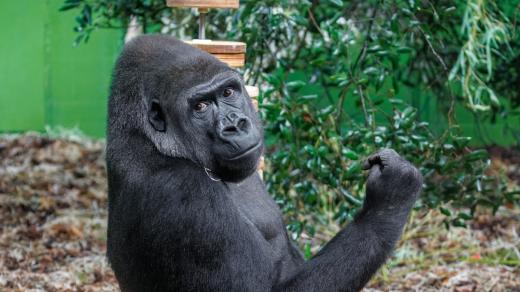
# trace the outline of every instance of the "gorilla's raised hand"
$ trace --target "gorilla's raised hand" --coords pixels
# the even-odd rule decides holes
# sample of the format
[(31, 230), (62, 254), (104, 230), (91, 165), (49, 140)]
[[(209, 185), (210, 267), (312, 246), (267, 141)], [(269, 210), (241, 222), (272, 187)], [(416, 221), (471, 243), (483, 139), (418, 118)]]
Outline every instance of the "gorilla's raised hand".
[(416, 168), (392, 149), (383, 149), (369, 157), (362, 168), (370, 171), (366, 187), (366, 191), (365, 208), (385, 208), (389, 209), (396, 208), (410, 209), (419, 194), (422, 184), (422, 176)]

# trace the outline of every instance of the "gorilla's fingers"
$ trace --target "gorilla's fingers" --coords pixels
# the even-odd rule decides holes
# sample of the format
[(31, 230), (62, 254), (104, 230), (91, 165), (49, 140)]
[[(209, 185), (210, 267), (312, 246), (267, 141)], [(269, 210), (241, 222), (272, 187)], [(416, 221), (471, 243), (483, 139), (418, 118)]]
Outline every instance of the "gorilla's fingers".
[(379, 154), (379, 152), (368, 157), (366, 161), (364, 163), (362, 168), (364, 169), (362, 170), (368, 170), (372, 168), (372, 166), (376, 165), (380, 165), (380, 167), (384, 167), (383, 162)]

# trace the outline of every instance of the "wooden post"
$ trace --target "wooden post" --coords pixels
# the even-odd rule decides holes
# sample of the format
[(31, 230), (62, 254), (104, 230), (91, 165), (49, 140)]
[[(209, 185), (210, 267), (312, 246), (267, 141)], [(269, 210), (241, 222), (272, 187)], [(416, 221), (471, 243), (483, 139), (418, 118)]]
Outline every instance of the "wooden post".
[[(246, 44), (242, 42), (226, 41), (219, 41), (203, 39), (195, 39), (186, 42), (194, 46), (211, 54), (221, 61), (229, 65), (230, 67), (239, 68), (245, 66)], [(239, 7), (239, 0), (166, 0), (167, 6), (181, 8), (198, 8), (200, 13), (207, 13), (210, 8), (228, 8), (235, 9)], [(259, 94), (258, 88), (251, 86), (247, 86), (247, 90), (249, 95), (254, 101), (256, 108), (258, 105), (257, 98)], [(201, 32), (199, 32), (199, 37), (205, 35)], [(199, 28), (203, 31), (203, 25)]]

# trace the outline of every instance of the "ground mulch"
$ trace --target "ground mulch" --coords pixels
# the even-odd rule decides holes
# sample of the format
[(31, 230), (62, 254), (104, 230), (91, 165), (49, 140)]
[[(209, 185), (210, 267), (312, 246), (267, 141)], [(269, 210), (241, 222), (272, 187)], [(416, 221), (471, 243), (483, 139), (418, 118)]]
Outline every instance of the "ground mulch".
[(503, 170), (510, 180), (514, 182), (518, 185), (520, 185), (520, 148), (515, 147), (507, 148), (502, 147), (498, 146), (491, 146), (487, 148), (495, 167)]
[(94, 141), (71, 141), (48, 138), (36, 135), (25, 135), (0, 138), (0, 291), (26, 291), (31, 288), (37, 291), (116, 291), (116, 281), (105, 259), (107, 215), (106, 175), (103, 156), (103, 143)]
[[(35, 134), (0, 136), (0, 291), (118, 291), (117, 283), (105, 257), (106, 245), (107, 192), (103, 142), (81, 138), (52, 138)], [(365, 291), (520, 291), (520, 243), (519, 210), (517, 206), (502, 209), (495, 215), (482, 211), (468, 228), (454, 228), (447, 231), (442, 224), (442, 216), (435, 211), (415, 212), (394, 255), (372, 280)], [(499, 162), (508, 166), (509, 161), (505, 158)]]

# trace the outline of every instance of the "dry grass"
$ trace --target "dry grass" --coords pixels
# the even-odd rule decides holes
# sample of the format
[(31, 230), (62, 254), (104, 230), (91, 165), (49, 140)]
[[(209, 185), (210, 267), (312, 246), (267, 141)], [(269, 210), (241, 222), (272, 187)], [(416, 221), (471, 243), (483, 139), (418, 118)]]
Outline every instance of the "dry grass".
[(443, 215), (435, 211), (414, 213), (406, 229), (398, 248), (391, 259), (379, 272), (371, 282), (367, 291), (403, 291), (407, 290), (426, 291), (515, 291), (520, 289), (520, 240), (519, 235), (520, 227), (518, 223), (520, 213), (518, 208), (511, 209), (503, 208), (494, 216), (482, 209), (479, 214), (471, 223), (469, 228), (452, 228), (448, 231), (442, 223)]

